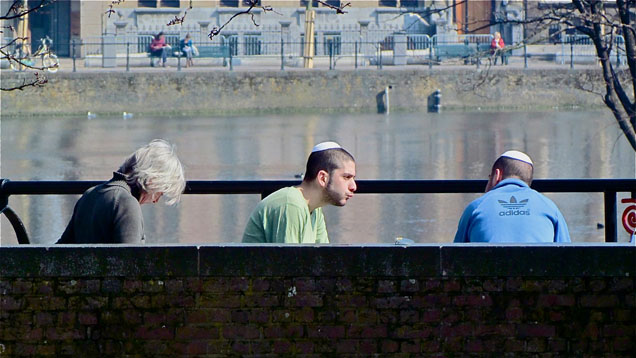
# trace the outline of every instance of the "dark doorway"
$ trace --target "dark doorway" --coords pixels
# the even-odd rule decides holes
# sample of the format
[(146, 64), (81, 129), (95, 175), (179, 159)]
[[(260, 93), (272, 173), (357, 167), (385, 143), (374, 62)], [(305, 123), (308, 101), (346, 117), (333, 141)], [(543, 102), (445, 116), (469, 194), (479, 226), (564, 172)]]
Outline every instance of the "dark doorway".
[[(38, 49), (41, 39), (47, 36), (53, 40), (52, 50), (59, 56), (66, 57), (70, 56), (71, 10), (71, 0), (58, 0), (34, 12), (29, 15), (29, 20), (31, 35), (31, 49), (34, 53)], [(39, 1), (31, 1), (30, 4), (39, 4)]]

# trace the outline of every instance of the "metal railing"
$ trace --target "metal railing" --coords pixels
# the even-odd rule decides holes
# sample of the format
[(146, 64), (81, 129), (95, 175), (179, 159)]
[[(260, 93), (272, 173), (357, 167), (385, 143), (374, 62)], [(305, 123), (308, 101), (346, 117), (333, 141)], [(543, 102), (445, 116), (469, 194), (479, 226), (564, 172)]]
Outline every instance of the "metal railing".
[[(561, 34), (560, 41), (561, 51), (557, 55), (557, 61), (561, 64), (569, 63), (570, 67), (574, 67), (574, 62), (594, 62), (599, 58), (594, 44), (592, 40), (589, 36), (580, 34)], [(613, 36), (608, 35), (604, 39), (607, 45), (611, 45), (611, 50), (609, 54), (610, 60), (618, 66), (625, 64), (626, 60), (625, 41), (623, 35), (617, 35)]]
[[(413, 33), (394, 33), (383, 31), (370, 31), (363, 36), (352, 32), (334, 32), (324, 31), (314, 37), (314, 57), (317, 68), (323, 67), (333, 68), (375, 66), (382, 70), (382, 65), (409, 64), (428, 65), (430, 69), (435, 65), (454, 64), (476, 64), (478, 68), (481, 59), (493, 58), (489, 46), (492, 35), (430, 35)], [(203, 55), (194, 58), (195, 66), (227, 66), (231, 71), (233, 63), (243, 66), (279, 66), (283, 70), (287, 67), (302, 67), (303, 59), (304, 37), (300, 36), (300, 41), (292, 41), (278, 32), (265, 31), (258, 33), (226, 34), (212, 40), (194, 35), (193, 42), (198, 47), (228, 46), (234, 61), (222, 60)], [(73, 72), (83, 62), (84, 67), (125, 67), (127, 72), (133, 67), (149, 67), (151, 63), (148, 54), (148, 46), (152, 38), (149, 34), (140, 33), (112, 36), (89, 37), (55, 45), (69, 50)], [(552, 46), (550, 61), (574, 67), (575, 63), (593, 63), (598, 57), (589, 37), (582, 35), (563, 35), (558, 43)], [(172, 47), (168, 54), (172, 66), (176, 66), (179, 71), (184, 63), (184, 55), (179, 49), (179, 33), (168, 33), (165, 38)], [(610, 60), (618, 66), (626, 64), (625, 46), (623, 37), (619, 35), (613, 38)], [(527, 68), (529, 59), (533, 59), (536, 54), (528, 54), (525, 47), (507, 44), (506, 56), (511, 59), (522, 60)], [(436, 55), (441, 48), (457, 47), (463, 45), (467, 50), (461, 53), (442, 51), (445, 55), (441, 57)], [(546, 58), (546, 52), (540, 52), (537, 58), (543, 62)], [(15, 48), (7, 48), (11, 54)], [(398, 41), (406, 42), (401, 47)], [(398, 47), (403, 50), (395, 52)]]
[[(604, 197), (605, 231), (605, 242), (617, 242), (617, 192), (630, 192), (632, 198), (636, 198), (636, 179), (537, 179), (532, 182), (532, 188), (541, 192), (564, 193), (603, 193)], [(12, 225), (20, 244), (29, 244), (30, 240), (23, 224), (19, 217), (9, 206), (9, 198), (13, 195), (74, 195), (81, 194), (89, 188), (104, 182), (102, 181), (11, 181), (4, 178), (0, 183), (0, 213), (4, 213)], [(481, 193), (487, 184), (487, 180), (359, 180), (356, 194), (415, 194), (448, 193)], [(259, 194), (264, 197), (281, 188), (298, 184), (300, 181), (284, 180), (273, 181), (262, 180), (258, 181), (188, 181), (184, 193), (189, 195), (220, 194)]]

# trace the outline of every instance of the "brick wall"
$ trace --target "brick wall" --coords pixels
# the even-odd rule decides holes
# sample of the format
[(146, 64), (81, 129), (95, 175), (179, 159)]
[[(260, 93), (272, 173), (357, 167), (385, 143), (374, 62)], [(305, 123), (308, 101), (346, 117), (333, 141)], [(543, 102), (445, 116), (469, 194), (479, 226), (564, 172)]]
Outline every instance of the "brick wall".
[(636, 350), (636, 297), (635, 292), (636, 246), (615, 244), (577, 245), (550, 247), (434, 245), (354, 247), (350, 246), (300, 247), (254, 246), (52, 247), (0, 247), (0, 357), (41, 356), (108, 357), (225, 357), (230, 356), (271, 357), (362, 357), (366, 356), (399, 357), (509, 356), (534, 357), (633, 357)]

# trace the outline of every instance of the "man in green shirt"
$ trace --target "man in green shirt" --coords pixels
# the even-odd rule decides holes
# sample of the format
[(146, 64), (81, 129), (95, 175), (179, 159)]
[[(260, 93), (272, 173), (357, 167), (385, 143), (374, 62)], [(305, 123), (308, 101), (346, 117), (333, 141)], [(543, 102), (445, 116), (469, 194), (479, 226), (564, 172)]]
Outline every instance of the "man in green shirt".
[(352, 155), (335, 142), (323, 142), (314, 147), (308, 159), (304, 178), (301, 184), (297, 186), (283, 188), (273, 193), (261, 201), (253, 211), (246, 226), (242, 242), (247, 243), (329, 243), (322, 207), (326, 205), (344, 206), (353, 195), (357, 188), (355, 181), (355, 161)]

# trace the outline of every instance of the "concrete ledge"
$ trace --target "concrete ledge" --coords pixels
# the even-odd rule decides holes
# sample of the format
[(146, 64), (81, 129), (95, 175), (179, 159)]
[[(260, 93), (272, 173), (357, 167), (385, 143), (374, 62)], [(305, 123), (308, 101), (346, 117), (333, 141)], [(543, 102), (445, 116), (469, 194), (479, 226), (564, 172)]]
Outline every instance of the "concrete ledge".
[(38, 246), (0, 247), (0, 277), (128, 277), (265, 276), (273, 277), (288, 276), (333, 276), (432, 277), (503, 276), (551, 277), (636, 277), (636, 246), (627, 244), (544, 246), (495, 246), (459, 245), (415, 245), (406, 247), (386, 245), (370, 246), (231, 245), (227, 246), (111, 246), (99, 245), (83, 246), (75, 245), (48, 247)]

